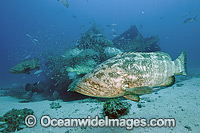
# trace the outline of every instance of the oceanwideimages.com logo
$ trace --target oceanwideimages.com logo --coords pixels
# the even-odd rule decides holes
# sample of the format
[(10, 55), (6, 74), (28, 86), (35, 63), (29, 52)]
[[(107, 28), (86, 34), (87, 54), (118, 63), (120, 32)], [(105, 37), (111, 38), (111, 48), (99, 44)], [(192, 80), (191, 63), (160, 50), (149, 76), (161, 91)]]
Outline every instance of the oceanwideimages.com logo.
[[(108, 116), (105, 116), (105, 118), (99, 118), (99, 116), (95, 116), (95, 118), (93, 118), (90, 116), (89, 116), (86, 118), (64, 118), (66, 119), (61, 118), (57, 119), (58, 118), (51, 118), (50, 116), (46, 115), (45, 115), (40, 118), (40, 122), (41, 126), (46, 127), (44, 128), (51, 127), (124, 127), (129, 130), (133, 129), (135, 127), (174, 127), (176, 126), (176, 122), (174, 118), (167, 118), (163, 119), (163, 118), (156, 119), (152, 119), (147, 122), (147, 119), (140, 119), (134, 118), (136, 119), (131, 118), (127, 119), (109, 119)], [(33, 115), (29, 115), (25, 118), (25, 122), (26, 126), (31, 128), (34, 127), (37, 123), (37, 118)]]

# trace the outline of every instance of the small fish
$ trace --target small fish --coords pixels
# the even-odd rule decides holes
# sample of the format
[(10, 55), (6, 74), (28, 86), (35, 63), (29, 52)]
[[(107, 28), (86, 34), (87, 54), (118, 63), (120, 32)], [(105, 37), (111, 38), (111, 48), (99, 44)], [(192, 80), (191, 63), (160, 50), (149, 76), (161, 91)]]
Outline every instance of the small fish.
[(63, 5), (67, 8), (69, 8), (69, 4), (67, 0), (62, 0)]
[(32, 38), (32, 36), (28, 34), (26, 34), (26, 36)]
[(40, 81), (39, 82), (38, 80), (37, 85), (39, 85)]
[(76, 19), (78, 17), (74, 15), (71, 15), (73, 16), (71, 17)]
[(185, 20), (184, 21), (185, 24), (191, 22), (195, 20), (197, 21), (197, 19), (195, 19), (199, 16), (197, 14), (197, 16), (193, 18), (189, 18)]
[(181, 16), (184, 17), (185, 17), (191, 13), (186, 13)]
[(117, 26), (117, 24), (111, 24), (111, 26)]
[(39, 74), (44, 70), (39, 70), (34, 73), (35, 74)]
[(107, 24), (106, 27), (111, 27), (111, 25), (109, 24)]
[(27, 56), (23, 59), (27, 59), (32, 56), (30, 55)]
[(145, 14), (145, 12), (143, 11), (140, 13)]
[(33, 39), (34, 42), (38, 42), (38, 40), (37, 39)]
[(116, 30), (115, 29), (111, 29), (112, 32), (116, 32)]
[(98, 37), (104, 36), (103, 35), (99, 33), (100, 34), (96, 34), (97, 38)]
[(159, 18), (160, 20), (164, 19), (164, 16), (162, 16)]
[(17, 84), (18, 83), (13, 83), (12, 86), (16, 86)]

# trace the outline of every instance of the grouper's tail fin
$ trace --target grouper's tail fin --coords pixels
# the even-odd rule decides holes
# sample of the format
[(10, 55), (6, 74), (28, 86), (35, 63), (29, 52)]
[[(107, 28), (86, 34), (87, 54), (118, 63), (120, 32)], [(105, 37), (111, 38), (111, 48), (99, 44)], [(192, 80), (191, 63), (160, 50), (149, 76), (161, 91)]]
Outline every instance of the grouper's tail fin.
[(178, 75), (187, 75), (186, 68), (186, 60), (187, 60), (186, 56), (186, 52), (184, 51), (183, 51), (178, 58), (174, 61), (175, 65), (175, 74)]

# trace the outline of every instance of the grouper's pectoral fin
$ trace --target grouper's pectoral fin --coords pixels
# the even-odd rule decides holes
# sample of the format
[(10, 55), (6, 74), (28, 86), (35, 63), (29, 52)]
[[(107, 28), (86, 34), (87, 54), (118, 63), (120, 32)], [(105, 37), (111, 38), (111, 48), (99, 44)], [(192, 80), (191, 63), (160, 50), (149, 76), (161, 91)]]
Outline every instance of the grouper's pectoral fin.
[(137, 102), (139, 102), (140, 99), (138, 95), (134, 94), (128, 94), (130, 95), (125, 95), (124, 97), (130, 100)]
[(166, 81), (159, 85), (157, 86), (167, 86), (165, 87), (172, 86), (175, 82), (175, 77), (173, 76), (171, 77), (169, 77)]
[(141, 95), (144, 94), (151, 94), (152, 92), (152, 88), (147, 86), (140, 86), (142, 87), (128, 88), (123, 87), (123, 90), (129, 93)]

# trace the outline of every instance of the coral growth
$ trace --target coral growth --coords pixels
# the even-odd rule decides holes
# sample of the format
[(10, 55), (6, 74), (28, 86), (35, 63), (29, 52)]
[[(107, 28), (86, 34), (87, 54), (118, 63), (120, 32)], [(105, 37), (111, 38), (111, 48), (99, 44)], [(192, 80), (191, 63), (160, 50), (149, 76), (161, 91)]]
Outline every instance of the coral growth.
[(106, 101), (103, 105), (103, 111), (104, 115), (110, 117), (108, 118), (112, 118), (116, 119), (120, 117), (129, 113), (129, 110), (131, 106), (132, 105), (127, 102), (122, 102), (121, 100), (117, 99), (112, 99), (108, 101)]
[(59, 103), (53, 102), (50, 104), (50, 108), (52, 109), (56, 109), (57, 111), (57, 109), (62, 107)]
[(1, 121), (0, 128), (0, 132), (13, 132), (21, 130), (25, 126), (24, 123), (25, 117), (29, 115), (33, 115), (33, 110), (25, 108), (20, 110), (14, 109), (13, 109), (5, 114), (4, 115), (3, 117), (0, 117), (0, 123)]

